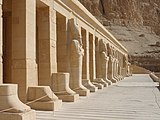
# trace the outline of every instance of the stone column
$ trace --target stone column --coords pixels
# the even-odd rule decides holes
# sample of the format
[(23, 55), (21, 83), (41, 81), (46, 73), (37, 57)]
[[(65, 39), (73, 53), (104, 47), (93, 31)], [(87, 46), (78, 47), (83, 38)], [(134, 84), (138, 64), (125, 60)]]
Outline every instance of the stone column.
[(128, 67), (127, 69), (128, 63), (128, 59), (126, 55), (123, 55), (123, 62), (124, 74), (125, 78), (127, 75), (127, 71)]
[[(57, 61), (56, 56), (57, 58), (56, 49), (56, 11), (54, 10), (50, 7), (46, 6), (47, 7), (38, 7), (37, 10), (37, 38), (37, 54), (38, 72), (38, 84), (44, 86), (50, 86), (53, 91), (53, 87), (52, 82), (53, 84), (52, 73), (57, 73)], [(55, 97), (50, 98), (50, 102), (51, 100), (53, 105), (54, 103), (54, 110), (59, 109), (57, 108), (61, 107), (61, 100), (57, 100), (59, 99), (54, 95), (53, 96)], [(28, 90), (33, 91), (41, 89), (45, 89), (41, 87), (33, 87)], [(45, 88), (48, 92), (52, 92), (49, 94), (55, 94), (50, 90), (49, 89), (51, 88)], [(37, 106), (33, 104), (31, 106), (37, 109)], [(42, 107), (41, 107), (40, 109), (46, 109)], [(47, 108), (48, 110), (53, 108)], [(32, 94), (31, 91), (30, 94)], [(46, 94), (45, 91), (44, 94)], [(34, 98), (30, 99), (31, 100)], [(52, 100), (53, 98), (53, 102)], [(46, 102), (45, 104), (47, 104)]]
[(91, 61), (88, 61), (92, 63), (93, 64), (89, 64), (91, 65), (89, 69), (90, 69), (90, 77), (91, 81), (95, 79), (96, 79), (96, 70), (95, 57), (95, 37), (94, 36), (90, 34), (89, 37), (89, 44), (90, 54), (89, 55), (90, 59), (89, 60)]
[(37, 30), (38, 34), (37, 38), (38, 56), (38, 73), (39, 85), (51, 86), (51, 79), (52, 73), (56, 73), (57, 71), (57, 65), (56, 42), (56, 11), (49, 7), (40, 7), (42, 8), (37, 8)]
[(94, 35), (90, 33), (89, 36), (89, 69), (90, 79), (93, 84), (100, 89), (101, 89), (105, 86), (99, 83), (96, 82), (99, 81), (103, 78), (97, 79), (96, 78), (96, 68), (95, 53), (95, 36)]
[(37, 65), (35, 60), (36, 58), (36, 46), (35, 48), (36, 42), (35, 36), (36, 34), (36, 26), (35, 28), (36, 22), (36, 1), (34, 0), (12, 0), (12, 46), (12, 78), (13, 82), (18, 84), (19, 86), (19, 95), (20, 99), (24, 102), (26, 102), (26, 98), (27, 90), (29, 86), (33, 86), (38, 85), (37, 72)]
[(3, 69), (2, 56), (2, 34), (3, 31), (2, 27), (3, 29), (2, 24), (2, 0), (0, 0), (0, 84), (4, 83), (3, 82)]
[(117, 80), (115, 76), (116, 72), (116, 58), (114, 56), (113, 68), (113, 77)]
[(96, 78), (102, 78), (101, 73), (101, 61), (100, 63), (101, 60), (100, 56), (101, 58), (101, 45), (102, 39), (99, 40), (98, 37), (95, 37), (95, 66), (96, 72), (95, 70), (96, 74)]
[(82, 84), (88, 89), (92, 92), (94, 92), (98, 90), (98, 88), (92, 84), (90, 80), (89, 69), (89, 35), (88, 31), (84, 30), (80, 30), (82, 31), (81, 35), (82, 33), (82, 42), (84, 50), (83, 64), (82, 75)]
[(117, 58), (115, 60), (115, 71), (114, 76), (116, 80), (120, 80), (118, 73), (118, 68), (119, 64), (118, 66), (119, 62)]
[(118, 72), (120, 80), (124, 79), (123, 78), (122, 72), (123, 64), (123, 57), (122, 53), (118, 52), (118, 58), (119, 62), (118, 67)]
[(51, 16), (53, 20), (56, 17), (56, 19), (54, 22), (54, 26), (56, 26), (56, 31), (54, 31), (54, 36), (58, 36), (54, 39), (56, 39), (56, 44), (57, 54), (58, 55), (54, 54), (54, 58), (55, 56), (57, 60), (57, 73), (52, 73), (51, 86), (51, 88), (55, 94), (56, 94), (59, 99), (63, 99), (61, 100), (67, 102), (72, 102), (76, 101), (79, 97), (79, 95), (74, 92), (74, 91), (70, 89), (69, 85), (70, 81), (70, 74), (68, 73), (70, 68), (69, 65), (69, 51), (67, 43), (67, 31), (68, 19), (60, 13), (56, 12), (56, 16)]
[(108, 79), (112, 81), (114, 83), (118, 82), (117, 81), (114, 77), (114, 64), (115, 58), (113, 58), (110, 54), (109, 58), (108, 69)]
[[(19, 95), (20, 99), (24, 102), (29, 102), (29, 104), (32, 108), (36, 109), (45, 110), (54, 110), (60, 107), (62, 101), (59, 101), (57, 97), (54, 95), (49, 86), (38, 86), (37, 70), (36, 57), (36, 1), (34, 0), (13, 0), (12, 3), (12, 41), (13, 39), (12, 46), (12, 81), (13, 83), (17, 83), (19, 86)], [(44, 99), (36, 100), (42, 97), (44, 97)]]
[(118, 66), (118, 74), (121, 81), (123, 78), (122, 74), (122, 70), (121, 66)]
[(89, 79), (90, 78), (89, 73), (89, 63), (88, 65), (89, 61), (89, 35), (88, 31), (84, 30), (82, 31), (81, 29), (82, 33), (81, 32), (82, 36), (82, 42), (84, 50), (83, 63), (82, 75), (82, 79)]
[[(2, 70), (3, 72), (2, 55), (2, 37), (2, 30), (3, 32), (2, 25), (2, 0), (0, 0), (0, 112), (0, 120), (16, 119), (17, 120), (36, 120), (35, 110), (31, 110), (31, 108), (20, 101), (17, 94), (18, 90), (18, 86), (15, 84), (2, 84), (3, 82), (3, 75)], [(7, 81), (11, 81), (11, 78), (10, 80)]]

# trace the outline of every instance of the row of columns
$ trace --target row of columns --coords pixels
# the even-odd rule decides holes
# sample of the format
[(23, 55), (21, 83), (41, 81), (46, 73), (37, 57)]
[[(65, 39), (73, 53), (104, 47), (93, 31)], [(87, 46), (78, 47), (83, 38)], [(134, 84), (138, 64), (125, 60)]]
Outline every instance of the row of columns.
[[(6, 41), (10, 43), (3, 42), (5, 37), (2, 37), (3, 32), (2, 21), (4, 22), (2, 18), (2, 0), (0, 0), (0, 92), (0, 107), (0, 119), (8, 120), (7, 114), (9, 113), (15, 120), (35, 120), (35, 111), (31, 109), (46, 110), (54, 110), (59, 109), (62, 105), (62, 101), (74, 102), (81, 96), (87, 96), (90, 92), (94, 92), (122, 79), (130, 73), (129, 70), (128, 64), (124, 64), (124, 60), (127, 61), (122, 53), (118, 52), (107, 40), (101, 39), (96, 36), (76, 23), (74, 17), (67, 19), (62, 19), (62, 16), (57, 11), (41, 2), (40, 0), (14, 0), (8, 1), (11, 6), (10, 28), (6, 28), (11, 30), (11, 38)], [(9, 47), (11, 52), (7, 60), (12, 62), (8, 64), (10, 69), (8, 72), (3, 66), (2, 57), (4, 51), (2, 49), (2, 43)], [(9, 77), (3, 81), (3, 76), (5, 76), (1, 71), (6, 70), (5, 72)], [(64, 38), (67, 42), (61, 42)], [(63, 36), (60, 34), (64, 32)], [(5, 84), (7, 83), (13, 83), (11, 84)], [(16, 93), (18, 88), (18, 94)], [(24, 116), (26, 117), (19, 117)]]

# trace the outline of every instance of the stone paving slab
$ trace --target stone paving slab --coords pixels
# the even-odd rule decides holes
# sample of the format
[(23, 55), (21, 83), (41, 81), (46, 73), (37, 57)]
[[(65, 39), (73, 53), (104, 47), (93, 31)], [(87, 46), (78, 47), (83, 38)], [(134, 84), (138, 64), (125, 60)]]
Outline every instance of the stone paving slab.
[[(81, 99), (74, 103), (63, 103), (63, 107), (58, 111), (52, 112), (54, 111), (36, 111), (37, 115), (37, 120), (91, 120), (160, 120), (160, 94), (159, 90), (154, 86), (158, 85), (152, 81), (148, 75), (140, 74), (142, 75), (133, 75), (133, 77), (126, 78), (122, 81), (109, 87), (91, 94), (87, 97), (81, 97), (79, 98)], [(139, 83), (140, 85), (137, 84)]]

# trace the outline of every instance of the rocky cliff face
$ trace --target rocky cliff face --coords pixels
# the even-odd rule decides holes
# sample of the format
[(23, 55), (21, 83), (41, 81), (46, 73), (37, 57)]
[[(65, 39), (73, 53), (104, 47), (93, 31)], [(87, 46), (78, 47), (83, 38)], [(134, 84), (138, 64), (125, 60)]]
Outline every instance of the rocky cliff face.
[(103, 25), (125, 46), (128, 49), (130, 57), (130, 61), (134, 64), (141, 66), (153, 71), (160, 71), (160, 61), (159, 63), (160, 55), (160, 4), (160, 0), (79, 0)]

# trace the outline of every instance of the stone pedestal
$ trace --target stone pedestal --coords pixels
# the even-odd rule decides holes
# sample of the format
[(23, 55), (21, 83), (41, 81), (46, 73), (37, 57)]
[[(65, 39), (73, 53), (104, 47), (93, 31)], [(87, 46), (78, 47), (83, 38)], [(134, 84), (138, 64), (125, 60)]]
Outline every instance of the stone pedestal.
[(0, 112), (1, 110), (0, 115), (0, 120), (36, 120), (35, 111), (30, 109), (31, 108), (20, 101), (17, 95), (17, 85), (15, 84), (0, 84)]
[(62, 100), (59, 100), (57, 96), (53, 93), (49, 86), (36, 86), (34, 87), (29, 87), (28, 90), (28, 105), (32, 108), (38, 110), (50, 110), (54, 111), (59, 109), (60, 107), (61, 109), (62, 104)]
[(0, 120), (36, 120), (36, 114), (34, 110), (30, 110), (32, 111), (29, 111), (25, 113), (15, 113), (17, 114), (13, 113), (9, 113), (5, 112), (0, 113)]
[(106, 78), (106, 79), (103, 78), (104, 81), (108, 83), (108, 85), (112, 85), (112, 81)]
[(97, 78), (93, 80), (94, 83), (98, 83), (99, 85), (99, 83), (103, 85), (104, 87), (108, 87), (108, 83), (101, 78)]
[(89, 91), (86, 87), (82, 88), (84, 87), (82, 87), (74, 89), (75, 92), (81, 96), (88, 96), (90, 93), (90, 89)]
[(115, 74), (114, 78), (116, 81), (120, 81), (120, 80), (119, 76), (116, 76)]
[(69, 73), (53, 73), (52, 76), (52, 80), (51, 84), (52, 82), (51, 87), (52, 91), (56, 94), (59, 99), (62, 99), (62, 101), (67, 102), (74, 102), (79, 99), (79, 95), (74, 92), (74, 91), (70, 89), (69, 84)]
[(100, 83), (92, 82), (94, 86), (95, 85), (97, 87), (99, 88), (97, 89), (103, 89), (104, 87), (104, 85)]
[(86, 88), (90, 90), (90, 92), (96, 92), (98, 89), (98, 87), (97, 87), (90, 82), (90, 80), (84, 79), (83, 78), (82, 83)]

